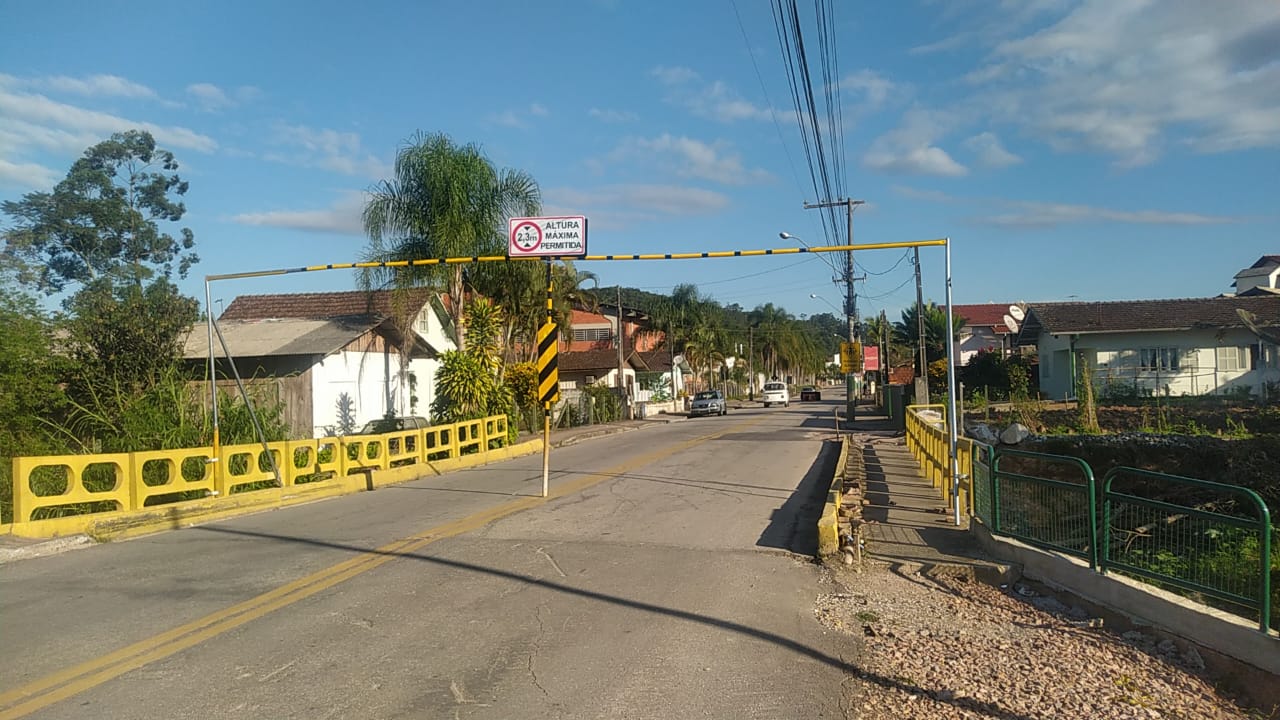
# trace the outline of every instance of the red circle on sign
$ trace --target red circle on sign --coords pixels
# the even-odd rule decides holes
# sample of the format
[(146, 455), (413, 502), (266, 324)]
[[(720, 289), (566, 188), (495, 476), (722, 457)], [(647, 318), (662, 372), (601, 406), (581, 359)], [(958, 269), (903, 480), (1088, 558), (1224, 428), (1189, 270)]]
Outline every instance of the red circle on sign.
[(542, 229), (536, 222), (526, 221), (517, 225), (512, 232), (512, 244), (519, 250), (523, 252), (533, 252), (540, 246), (543, 239)]

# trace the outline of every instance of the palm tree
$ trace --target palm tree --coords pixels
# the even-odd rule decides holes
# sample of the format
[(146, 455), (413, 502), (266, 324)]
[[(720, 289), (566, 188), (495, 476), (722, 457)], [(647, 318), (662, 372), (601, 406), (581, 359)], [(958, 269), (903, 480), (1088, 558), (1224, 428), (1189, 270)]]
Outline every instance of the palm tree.
[[(392, 178), (373, 187), (363, 213), (363, 225), (370, 238), (369, 260), (386, 261), (503, 254), (509, 217), (536, 215), (540, 210), (540, 190), (534, 178), (524, 171), (496, 168), (476, 144), (458, 145), (444, 133), (418, 133), (398, 151)], [(465, 291), (468, 277), (475, 269), (459, 264), (415, 267), (401, 270), (373, 269), (361, 278), (367, 286), (390, 284), (400, 288), (421, 285), (447, 288), (459, 350), (465, 349)]]
[[(926, 360), (931, 363), (946, 356), (947, 317), (945, 308), (941, 307), (930, 301), (924, 307), (925, 340)], [(919, 347), (918, 319), (921, 309), (914, 303), (909, 307), (903, 310), (901, 322), (894, 323), (892, 341), (911, 346), (917, 354)], [(953, 342), (967, 322), (963, 317), (955, 316), (953, 320)]]

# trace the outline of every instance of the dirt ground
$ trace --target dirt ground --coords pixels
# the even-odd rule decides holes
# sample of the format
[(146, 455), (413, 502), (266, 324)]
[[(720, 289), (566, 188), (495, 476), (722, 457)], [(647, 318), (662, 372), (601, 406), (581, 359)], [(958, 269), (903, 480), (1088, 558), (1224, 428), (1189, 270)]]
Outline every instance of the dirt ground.
[(861, 647), (860, 674), (846, 685), (850, 717), (866, 720), (954, 719), (1175, 718), (1189, 720), (1278, 718), (1280, 710), (1250, 711), (1217, 691), (1205, 675), (1203, 660), (1195, 650), (1133, 631), (1120, 633), (1084, 611), (1024, 584), (996, 588), (959, 576), (941, 577), (878, 565), (856, 573), (844, 569), (834, 570), (837, 590), (820, 597), (814, 610), (819, 620), (834, 631), (846, 633)]

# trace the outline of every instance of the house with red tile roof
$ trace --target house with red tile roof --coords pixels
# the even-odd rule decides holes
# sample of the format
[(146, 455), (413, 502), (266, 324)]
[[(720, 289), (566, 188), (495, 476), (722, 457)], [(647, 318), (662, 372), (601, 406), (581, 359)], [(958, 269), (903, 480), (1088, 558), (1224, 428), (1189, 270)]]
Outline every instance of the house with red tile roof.
[(979, 304), (953, 305), (953, 315), (958, 319), (963, 319), (965, 323), (958, 333), (954, 349), (957, 365), (965, 365), (977, 352), (988, 351), (1010, 352), (1014, 349), (1013, 342), (1014, 331), (1003, 319), (1009, 313), (1010, 303), (987, 303)]
[[(237, 296), (218, 319), (218, 330), (228, 346), (225, 353), (216, 337), (213, 352), (220, 379), (232, 377), (226, 359), (228, 352), (241, 376), (275, 387), (275, 397), (283, 402), (291, 433), (299, 438), (331, 435), (338, 422), (339, 403), (350, 407), (357, 428), (386, 415), (426, 415), (434, 396), (434, 380), (441, 354), (456, 347), (447, 331), (448, 317), (438, 294), (425, 288), (403, 291), (360, 291)], [(205, 325), (195, 326), (186, 341), (184, 356), (191, 365), (206, 365), (210, 350)]]

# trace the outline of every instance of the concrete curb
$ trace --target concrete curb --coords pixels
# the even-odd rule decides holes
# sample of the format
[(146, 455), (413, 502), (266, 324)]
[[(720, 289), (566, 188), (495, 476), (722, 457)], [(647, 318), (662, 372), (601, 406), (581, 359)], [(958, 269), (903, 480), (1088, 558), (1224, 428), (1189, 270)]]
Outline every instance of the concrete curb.
[(829, 485), (824, 509), (817, 526), (818, 538), (818, 554), (819, 558), (835, 555), (840, 551), (839, 524), (839, 513), (841, 504), (842, 488), (848, 458), (850, 439), (845, 437), (840, 440), (841, 448), (832, 479)]

